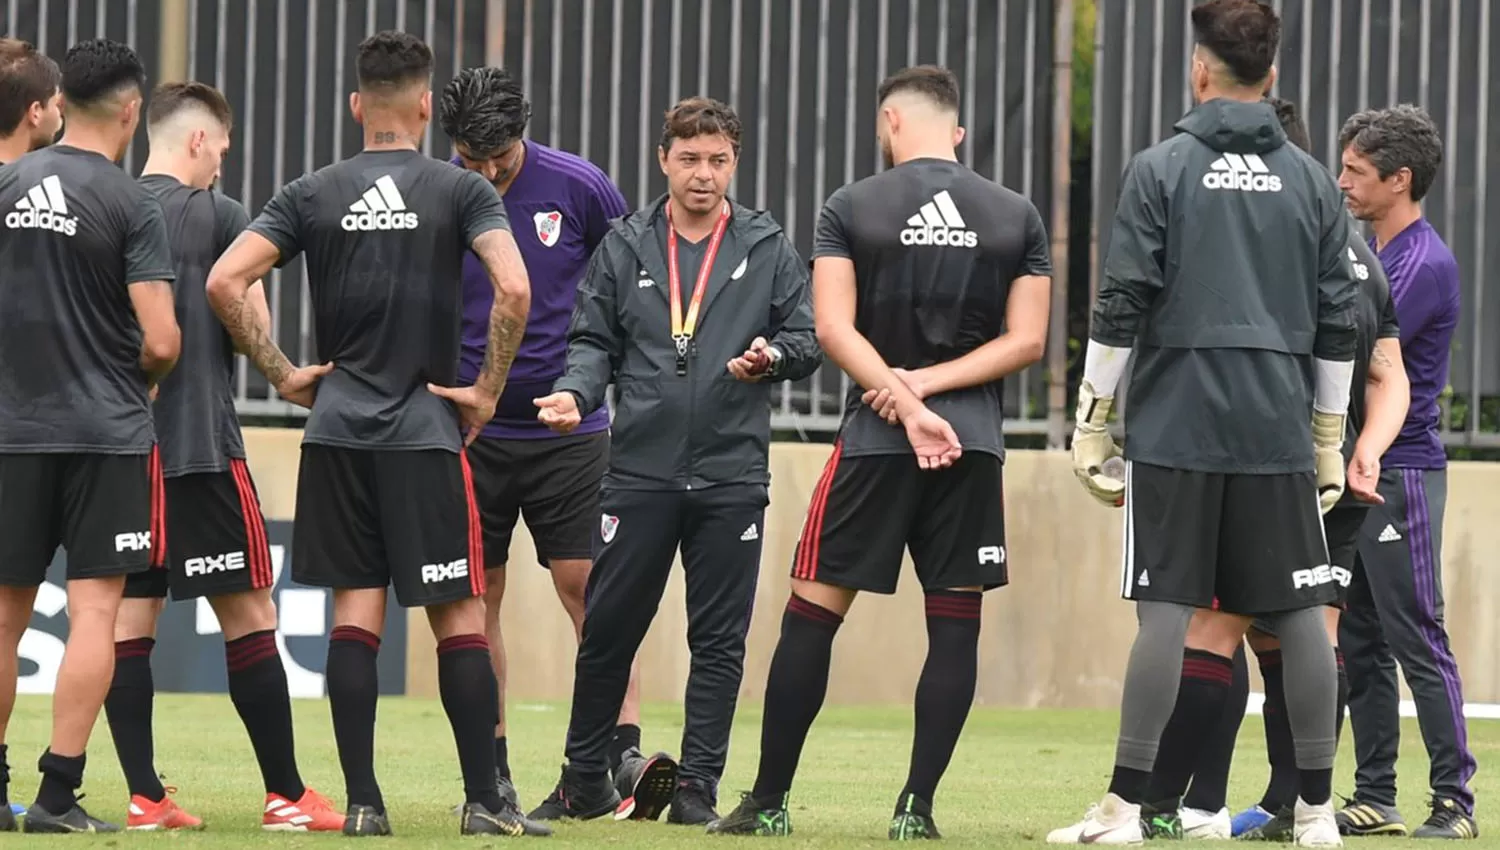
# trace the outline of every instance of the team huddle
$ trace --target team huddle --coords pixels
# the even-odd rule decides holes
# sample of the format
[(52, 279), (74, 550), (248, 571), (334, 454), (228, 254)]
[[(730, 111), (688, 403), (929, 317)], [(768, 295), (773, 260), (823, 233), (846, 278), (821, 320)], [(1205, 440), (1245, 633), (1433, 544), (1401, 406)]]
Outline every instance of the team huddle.
[[(889, 825), (892, 840), (939, 838), (932, 805), (975, 698), (983, 594), (1010, 582), (1004, 519), (1002, 380), (1040, 360), (1047, 336), (1052, 274), (1046, 227), (1032, 202), (960, 165), (959, 84), (943, 67), (905, 68), (880, 84), (878, 135), (887, 168), (832, 193), (818, 220), (810, 268), (773, 218), (727, 197), (742, 144), (735, 111), (708, 97), (685, 98), (667, 112), (658, 154), (668, 193), (634, 212), (609, 177), (587, 160), (524, 138), (531, 111), (519, 83), (501, 68), (465, 69), (434, 99), (432, 51), (413, 35), (387, 30), (360, 44), (351, 112), (365, 132), (362, 152), (284, 185), (255, 217), (215, 189), (234, 124), (225, 96), (200, 82), (155, 87), (131, 47), (99, 38), (72, 46), (61, 66), (16, 39), (0, 43), (0, 501), (0, 832), (116, 832), (78, 804), (90, 731), (102, 707), (128, 784), (127, 829), (201, 829), (205, 824), (171, 798), (154, 765), (151, 653), (165, 599), (207, 599), (223, 629), (229, 692), (263, 774), (265, 830), (392, 834), (375, 767), (377, 660), (388, 599), (425, 610), (437, 644), (439, 690), (463, 774), (460, 834), (546, 836), (561, 819), (659, 819), (720, 834), (789, 835), (789, 796), (803, 747), (827, 690), (833, 639), (859, 591), (893, 594), (908, 551), (924, 594), (929, 648), (917, 689), (911, 765)], [(1123, 180), (1079, 394), (1072, 461), (1087, 492), (1126, 515), (1121, 594), (1140, 610), (1109, 794), (1049, 843), (1138, 843), (1149, 838), (1260, 838), (1335, 847), (1344, 835), (1406, 832), (1395, 806), (1396, 657), (1412, 682), (1432, 760), (1433, 813), (1415, 836), (1476, 837), (1458, 674), (1443, 631), (1435, 562), (1446, 486), (1435, 420), (1459, 304), (1456, 264), (1419, 211), (1442, 151), (1427, 115), (1408, 106), (1357, 114), (1343, 128), (1339, 179), (1314, 160), (1294, 105), (1270, 98), (1280, 21), (1257, 0), (1213, 0), (1194, 9), (1193, 108), (1169, 140), (1136, 156)], [(342, 809), (300, 778), (264, 519), (247, 463), (230, 382), (242, 354), (282, 398), (308, 409), (297, 482), (291, 577), (334, 594), (325, 680), (346, 797)], [(854, 379), (839, 436), (807, 510), (766, 692), (756, 781), (730, 811), (718, 811), (769, 497), (770, 385), (811, 376), (827, 359)], [(524, 813), (508, 760), (501, 605), (512, 533), (523, 516), (579, 640), (565, 766), (549, 796)], [(15, 702), (18, 642), (56, 547), (66, 549), (70, 627), (36, 799), (19, 820), (11, 813), (5, 730)], [(685, 569), (691, 657), (680, 756), (642, 749), (637, 656), (679, 548)], [(1224, 796), (1245, 704), (1247, 639), (1264, 675), (1271, 780), (1260, 804), (1231, 817)], [(317, 362), (299, 367), (277, 345), (262, 279), (300, 256), (308, 277)], [(1347, 701), (1361, 767), (1353, 801), (1334, 811), (1331, 768)], [(1109, 411), (1134, 353), (1123, 451), (1108, 431)], [(144, 111), (151, 152), (138, 178), (118, 168)], [(450, 162), (420, 152), (433, 119), (454, 144)], [(1350, 212), (1377, 234), (1360, 239)]]

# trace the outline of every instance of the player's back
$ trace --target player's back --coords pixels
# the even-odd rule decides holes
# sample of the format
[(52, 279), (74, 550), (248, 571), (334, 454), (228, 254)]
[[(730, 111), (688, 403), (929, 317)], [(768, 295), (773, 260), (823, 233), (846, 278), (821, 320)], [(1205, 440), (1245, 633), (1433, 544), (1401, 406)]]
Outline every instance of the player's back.
[(470, 236), (465, 229), (464, 205), (480, 193), (495, 194), (483, 177), (411, 150), (365, 152), (300, 178), (282, 189), (249, 227), (279, 246), (283, 264), (300, 251), (306, 257), (318, 361), (335, 363), (335, 370), (321, 380), (305, 433), (306, 442), (350, 448), (383, 450), (458, 449), (460, 442), (456, 413), (451, 405), (426, 391), (427, 383), (454, 386), (460, 350), (461, 271)]
[(148, 221), (160, 221), (160, 205), (118, 166), (100, 154), (56, 144), (23, 157), (0, 170), (0, 340), (0, 451), (24, 452), (142, 453), (150, 450), (154, 441), (146, 375), (141, 367), (142, 333), (127, 289), (132, 282), (172, 279), (171, 269), (144, 269), (153, 259), (130, 256), (133, 235)]
[[(842, 188), (829, 198), (819, 230), (817, 255), (829, 248), (829, 226), (841, 229), (844, 248), (855, 267), (857, 291), (856, 327), (892, 367), (915, 369), (959, 358), (1003, 333), (1011, 281), (1029, 274), (1049, 274), (1045, 228), (1031, 201), (951, 160), (917, 158)], [(957, 391), (929, 399), (929, 406), (953, 424), (965, 448), (1003, 454), (1001, 381)], [(846, 405), (845, 454), (910, 452), (904, 433), (880, 421), (859, 399), (860, 390), (853, 387)]]

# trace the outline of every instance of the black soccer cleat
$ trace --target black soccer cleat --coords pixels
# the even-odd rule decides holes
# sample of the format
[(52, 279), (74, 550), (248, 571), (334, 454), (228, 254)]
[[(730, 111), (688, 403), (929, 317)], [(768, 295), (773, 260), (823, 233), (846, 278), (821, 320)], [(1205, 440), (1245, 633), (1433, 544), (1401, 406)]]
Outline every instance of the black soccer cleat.
[(1472, 816), (1462, 810), (1453, 800), (1444, 798), (1434, 798), (1432, 805), (1432, 813), (1426, 821), (1412, 832), (1411, 837), (1415, 839), (1439, 839), (1462, 840), (1479, 838), (1479, 832), (1477, 823)]
[(568, 819), (589, 820), (614, 812), (621, 802), (620, 795), (605, 774), (592, 779), (583, 777), (564, 765), (557, 785), (549, 796), (526, 816), (532, 821), (541, 821)]
[(1140, 819), (1142, 835), (1148, 840), (1158, 839), (1165, 840), (1181, 840), (1184, 836), (1183, 825), (1178, 801), (1174, 800), (1157, 804), (1146, 803), (1141, 806)]
[(631, 748), (623, 755), (620, 768), (615, 775), (615, 788), (622, 799), (614, 814), (615, 820), (657, 820), (672, 802), (677, 784), (678, 765), (666, 752), (658, 752), (647, 758), (636, 748)]
[(909, 793), (899, 800), (894, 813), (889, 830), (889, 839), (897, 841), (932, 839), (940, 839), (941, 835), (932, 817), (930, 803)]
[(678, 783), (672, 798), (667, 820), (672, 824), (705, 826), (720, 818), (715, 809), (716, 800), (715, 796), (704, 783), (696, 780), (683, 780)]
[(545, 837), (553, 834), (553, 830), (548, 826), (526, 818), (512, 802), (502, 797), (499, 812), (490, 812), (483, 804), (473, 803), (465, 804), (461, 818), (460, 835), (500, 835), (516, 837), (525, 836)]
[(379, 811), (373, 806), (361, 804), (348, 806), (342, 831), (345, 836), (360, 837), (389, 836), (393, 834), (387, 814)]
[(87, 813), (76, 801), (73, 806), (61, 815), (53, 815), (38, 805), (30, 806), (22, 822), (22, 831), (26, 833), (53, 834), (88, 833), (111, 833), (121, 831), (119, 826), (95, 818)]
[[(511, 778), (503, 775), (497, 768), (496, 777), (497, 789), (502, 799), (508, 800), (519, 809), (519, 798), (517, 790)], [(456, 815), (462, 815), (466, 803), (459, 803), (453, 807), (452, 813)]]
[(1294, 807), (1283, 807), (1268, 820), (1262, 824), (1247, 830), (1238, 836), (1238, 840), (1289, 843), (1294, 841)]
[(707, 833), (712, 834), (756, 836), (789, 836), (792, 832), (787, 803), (787, 795), (783, 794), (778, 798), (757, 799), (753, 793), (743, 793), (740, 804), (727, 815), (708, 824)]
[(1386, 836), (1404, 836), (1408, 834), (1408, 827), (1396, 807), (1384, 804), (1345, 798), (1345, 805), (1335, 813), (1337, 825), (1341, 834), (1351, 836), (1381, 835)]

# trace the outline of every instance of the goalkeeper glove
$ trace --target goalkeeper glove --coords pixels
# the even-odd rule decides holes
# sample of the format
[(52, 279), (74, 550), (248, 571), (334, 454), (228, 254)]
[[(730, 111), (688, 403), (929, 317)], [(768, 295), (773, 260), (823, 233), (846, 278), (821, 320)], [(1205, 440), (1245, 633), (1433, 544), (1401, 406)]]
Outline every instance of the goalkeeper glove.
[(1089, 381), (1085, 380), (1080, 387), (1078, 404), (1075, 414), (1075, 428), (1072, 446), (1072, 461), (1075, 474), (1091, 496), (1107, 506), (1118, 507), (1124, 503), (1124, 479), (1106, 474), (1104, 470), (1106, 462), (1121, 457), (1121, 452), (1108, 431), (1106, 425), (1114, 397), (1097, 397)]
[(1312, 418), (1312, 431), (1315, 450), (1315, 466), (1320, 508), (1326, 514), (1340, 499), (1345, 489), (1345, 471), (1342, 447), (1345, 425), (1345, 414), (1324, 413), (1315, 409)]

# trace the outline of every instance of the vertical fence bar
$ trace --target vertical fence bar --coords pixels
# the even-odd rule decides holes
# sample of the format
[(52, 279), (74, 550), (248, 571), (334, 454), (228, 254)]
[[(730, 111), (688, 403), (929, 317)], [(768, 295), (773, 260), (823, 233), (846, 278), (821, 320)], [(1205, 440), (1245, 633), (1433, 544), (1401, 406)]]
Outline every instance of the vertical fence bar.
[(1064, 449), (1066, 436), (1068, 305), (1069, 281), (1067, 255), (1070, 238), (1070, 222), (1072, 78), (1074, 0), (1058, 0), (1055, 9), (1053, 48), (1053, 183), (1051, 195), (1052, 287), (1048, 336), (1048, 449)]
[(564, 3), (552, 2), (551, 49), (549, 75), (550, 80), (549, 103), (549, 145), (554, 148), (559, 148), (561, 140), (561, 110), (563, 23), (563, 15)]
[[(1470, 278), (1478, 283), (1473, 288), (1473, 302), (1469, 309), (1473, 318), (1473, 330), (1470, 357), (1471, 378), (1469, 435), (1471, 439), (1479, 434), (1481, 425), (1482, 391), (1484, 295), (1486, 286), (1485, 271), (1488, 235), (1487, 229), (1488, 141), (1488, 115), (1491, 69), (1490, 65), (1491, 3), (1485, 2), (1480, 8), (1477, 111), (1475, 176), (1475, 197), (1474, 234), (1475, 256)], [(1451, 151), (1455, 146), (1455, 141), (1451, 136), (1445, 142)], [(1456, 90), (1455, 77), (1450, 77), (1449, 87)], [(1456, 162), (1449, 170), (1456, 170)]]
[(583, 22), (584, 42), (582, 53), (581, 83), (579, 103), (580, 131), (579, 156), (586, 160), (591, 160), (592, 117), (594, 112), (593, 91), (593, 66), (594, 52), (593, 45), (595, 2), (590, 2), (583, 5)]
[[(252, 154), (250, 140), (255, 139), (256, 110), (254, 61), (257, 56), (258, 0), (242, 0), (245, 4), (246, 24), (244, 33), (247, 67), (244, 75), (243, 106), (239, 116), (242, 128), (242, 139), (246, 140), (241, 158), (242, 167), (240, 199), (248, 208), (253, 202), (253, 178), (255, 158)], [(270, 280), (267, 284), (272, 326), (272, 340), (276, 339), (276, 329), (279, 325), (276, 307), (279, 302), (280, 286), (280, 270), (273, 270)], [(237, 392), (239, 397), (247, 397), (249, 370), (246, 358), (237, 358)], [(222, 45), (229, 30), (225, 16), (226, 2), (221, 2), (218, 41)], [(277, 77), (284, 76), (284, 62), (279, 62), (274, 72)], [(278, 134), (274, 147), (281, 147), (281, 138)], [(222, 63), (219, 72), (221, 80), (224, 70)], [(219, 55), (223, 57), (225, 52), (222, 48)]]

